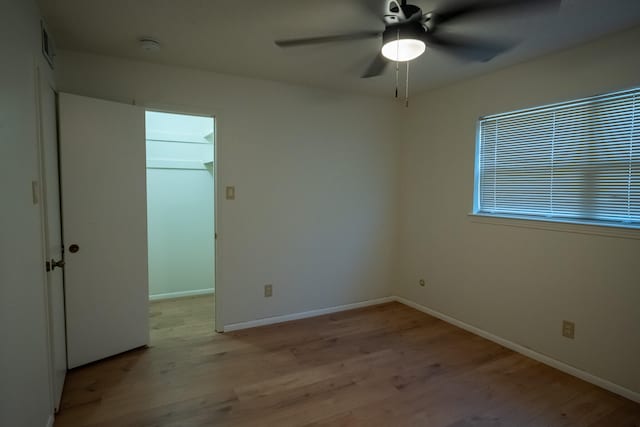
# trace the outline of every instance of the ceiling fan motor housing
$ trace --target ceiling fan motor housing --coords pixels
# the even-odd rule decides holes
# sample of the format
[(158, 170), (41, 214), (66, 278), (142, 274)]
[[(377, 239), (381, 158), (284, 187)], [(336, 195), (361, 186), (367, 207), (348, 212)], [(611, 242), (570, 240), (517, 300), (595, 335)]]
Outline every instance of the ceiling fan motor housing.
[(387, 4), (387, 9), (384, 16), (384, 20), (387, 25), (393, 25), (401, 23), (405, 23), (411, 21), (420, 20), (422, 16), (422, 12), (419, 6), (408, 4), (404, 0), (400, 6), (396, 1), (391, 0)]
[(426, 31), (420, 22), (409, 22), (387, 27), (383, 33), (383, 45), (398, 39), (412, 39), (421, 40)]

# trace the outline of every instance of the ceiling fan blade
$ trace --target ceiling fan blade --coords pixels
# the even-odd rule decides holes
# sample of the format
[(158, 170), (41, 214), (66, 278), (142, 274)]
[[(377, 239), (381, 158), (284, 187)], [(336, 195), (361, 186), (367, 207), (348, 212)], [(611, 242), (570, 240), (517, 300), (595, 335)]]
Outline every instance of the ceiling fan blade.
[(474, 61), (485, 62), (506, 51), (513, 47), (515, 43), (489, 41), (455, 35), (449, 35), (425, 33), (423, 38), (427, 46), (452, 54), (461, 58)]
[(511, 12), (515, 12), (534, 9), (548, 9), (560, 7), (561, 0), (461, 0), (441, 7), (431, 12), (435, 17), (437, 24), (447, 23), (456, 19), (470, 16), (494, 13)]
[(294, 39), (276, 40), (275, 44), (280, 47), (292, 47), (328, 43), (368, 39), (380, 37), (382, 33), (379, 31), (362, 31), (346, 34), (336, 35), (315, 37)]
[(382, 74), (387, 66), (389, 61), (385, 58), (379, 53), (370, 64), (366, 70), (361, 77), (366, 78), (374, 77)]

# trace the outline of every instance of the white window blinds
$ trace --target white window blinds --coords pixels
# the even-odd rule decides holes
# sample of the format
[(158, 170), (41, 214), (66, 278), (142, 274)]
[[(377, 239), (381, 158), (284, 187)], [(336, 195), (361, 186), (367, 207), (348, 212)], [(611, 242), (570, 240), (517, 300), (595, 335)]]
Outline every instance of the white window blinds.
[(582, 100), (523, 111), (480, 118), (476, 167), (476, 187), (474, 213), (558, 220), (570, 222), (596, 222), (631, 227), (640, 227), (640, 88)]

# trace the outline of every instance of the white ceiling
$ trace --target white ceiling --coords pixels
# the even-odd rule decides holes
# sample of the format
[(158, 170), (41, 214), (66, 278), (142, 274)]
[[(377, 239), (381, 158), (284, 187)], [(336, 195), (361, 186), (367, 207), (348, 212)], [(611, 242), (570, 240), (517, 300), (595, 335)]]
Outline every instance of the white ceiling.
[[(379, 49), (380, 41), (364, 40), (318, 46), (281, 49), (273, 44), (274, 39), (337, 34), (355, 30), (384, 29), (384, 25), (365, 6), (367, 0), (141, 0), (41, 0), (40, 4), (45, 19), (59, 49), (75, 50), (197, 68), (238, 75), (344, 90), (383, 95), (392, 93), (395, 79), (391, 66), (383, 76), (360, 80), (359, 76)], [(640, 0), (563, 0), (560, 10), (552, 15), (530, 14), (511, 15), (491, 20), (477, 18), (460, 23), (455, 29), (461, 33), (523, 40), (516, 48), (486, 64), (464, 62), (437, 51), (428, 50), (426, 54), (411, 63), (411, 89), (413, 93), (499, 68), (581, 43), (640, 24)], [(144, 52), (136, 42), (142, 36), (150, 36), (160, 41), (163, 48), (158, 52)], [(412, 2), (427, 11), (448, 0), (416, 0)]]

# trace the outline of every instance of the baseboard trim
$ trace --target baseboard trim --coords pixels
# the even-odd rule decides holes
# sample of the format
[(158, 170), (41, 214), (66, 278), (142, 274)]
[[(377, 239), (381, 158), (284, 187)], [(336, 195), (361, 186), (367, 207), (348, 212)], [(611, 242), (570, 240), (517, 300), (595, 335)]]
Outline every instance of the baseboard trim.
[(514, 351), (590, 383), (617, 394), (633, 401), (640, 403), (640, 394), (624, 387), (567, 364), (551, 357), (483, 330), (437, 311), (399, 296), (396, 296), (392, 298), (398, 302), (435, 317), (460, 328), (487, 339)]
[(149, 296), (149, 300), (152, 301), (167, 299), (171, 299), (185, 297), (202, 295), (213, 294), (215, 289), (204, 289), (200, 290), (184, 291), (167, 293), (151, 295)]
[(344, 311), (370, 306), (377, 305), (394, 301), (394, 297), (384, 297), (382, 298), (374, 299), (355, 303), (330, 307), (285, 315), (271, 317), (250, 321), (231, 324), (224, 326), (224, 332), (228, 332), (251, 328), (307, 318)]
[(46, 427), (53, 427), (54, 423), (54, 414), (50, 414), (46, 424)]

